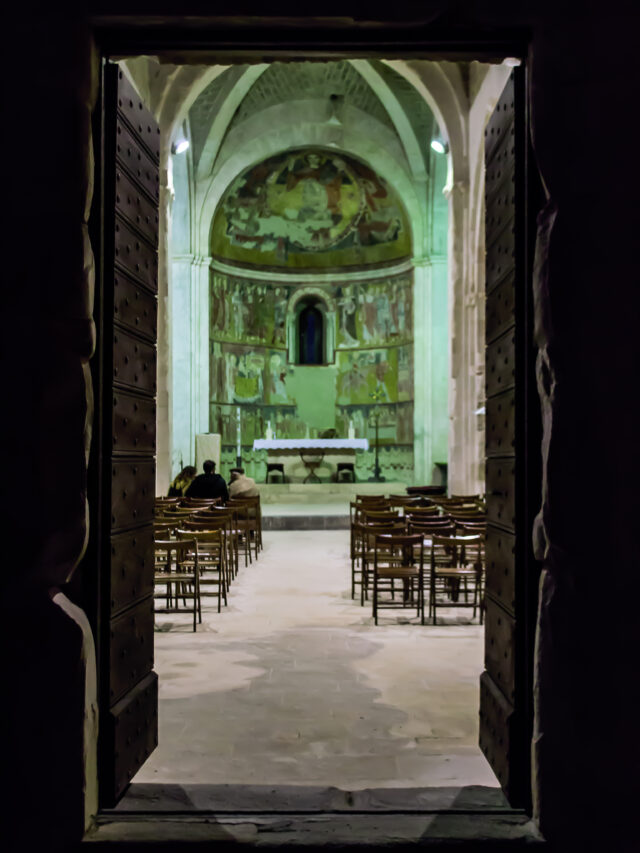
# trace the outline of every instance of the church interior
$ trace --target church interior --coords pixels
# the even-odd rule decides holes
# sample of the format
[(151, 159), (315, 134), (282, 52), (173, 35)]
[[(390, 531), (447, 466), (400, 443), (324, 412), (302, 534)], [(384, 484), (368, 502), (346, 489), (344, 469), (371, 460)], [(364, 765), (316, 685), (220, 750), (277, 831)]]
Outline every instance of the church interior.
[[(159, 681), (159, 742), (118, 808), (125, 810), (144, 797), (145, 784), (322, 784), (349, 789), (484, 785), (493, 803), (498, 783), (478, 745), (478, 687), (484, 647), (480, 608), (466, 609), (470, 591), (452, 597), (437, 626), (417, 625), (407, 606), (374, 630), (369, 592), (359, 601), (349, 551), (361, 562), (354, 518), (375, 496), (397, 496), (403, 534), (413, 532), (409, 488), (424, 483), (438, 495), (467, 495), (460, 509), (484, 524), (484, 270), (481, 258), (484, 130), (517, 59), (501, 63), (353, 60), (198, 67), (161, 64), (151, 56), (120, 62), (121, 69), (160, 125), (160, 205), (156, 499), (156, 541), (211, 522), (201, 504), (190, 504), (186, 488), (168, 493), (187, 500), (170, 505), (163, 498), (188, 464), (199, 473), (207, 457), (226, 481), (236, 465), (254, 482), (266, 549), (229, 584), (222, 605), (205, 596), (196, 638), (189, 627), (196, 599), (185, 599), (182, 612), (161, 615), (168, 596), (161, 572), (157, 574), (155, 668)], [(466, 197), (454, 188), (454, 178), (474, 174), (474, 186)], [(388, 709), (388, 722), (370, 722), (377, 707)], [(347, 665), (351, 647), (363, 647), (362, 660)], [(433, 698), (425, 704), (420, 697), (426, 683)], [(174, 510), (194, 513), (177, 522)], [(438, 506), (423, 495), (421, 508)]]
[[(222, 845), (463, 846), (629, 851), (636, 849), (637, 725), (635, 578), (636, 416), (629, 402), (638, 350), (630, 294), (636, 262), (633, 134), (617, 133), (615, 157), (602, 155), (603, 116), (624, 115), (638, 75), (633, 46), (638, 16), (618, 3), (565, 16), (555, 4), (435, 3), (418, 10), (406, 2), (386, 14), (284, 15), (214, 17), (196, 1), (179, 13), (90, 2), (89, 9), (31, 15), (16, 7), (9, 16), (8, 66), (17, 69), (5, 106), (23, 135), (6, 178), (9, 246), (6, 258), (6, 394), (11, 403), (4, 483), (6, 581), (1, 602), (8, 701), (7, 834), (11, 849), (76, 850), (86, 843), (131, 849)], [(248, 480), (252, 497), (190, 498), (188, 481), (211, 460), (228, 485)], [(38, 482), (40, 514), (34, 523), (32, 486)], [(452, 535), (437, 551), (444, 524)]]

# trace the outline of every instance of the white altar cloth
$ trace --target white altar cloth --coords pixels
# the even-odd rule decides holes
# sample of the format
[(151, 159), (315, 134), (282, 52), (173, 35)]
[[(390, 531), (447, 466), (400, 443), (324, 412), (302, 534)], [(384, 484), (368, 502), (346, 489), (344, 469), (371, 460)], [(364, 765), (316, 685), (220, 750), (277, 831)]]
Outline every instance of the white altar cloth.
[(364, 438), (360, 439), (347, 439), (343, 438), (333, 439), (254, 439), (253, 446), (253, 450), (328, 450), (369, 450), (369, 445), (368, 439)]

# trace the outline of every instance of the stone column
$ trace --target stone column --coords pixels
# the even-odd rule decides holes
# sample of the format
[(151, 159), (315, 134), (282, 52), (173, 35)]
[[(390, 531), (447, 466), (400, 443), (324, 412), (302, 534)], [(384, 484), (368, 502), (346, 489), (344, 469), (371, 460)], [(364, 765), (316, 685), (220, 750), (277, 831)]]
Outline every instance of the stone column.
[(196, 433), (208, 433), (210, 425), (210, 321), (211, 257), (197, 256), (194, 260), (192, 275), (192, 363), (191, 367), (192, 381), (192, 419), (194, 442)]
[(173, 257), (171, 263), (171, 288), (169, 302), (170, 307), (168, 321), (171, 345), (171, 382), (170, 400), (172, 428), (171, 462), (172, 476), (176, 474), (183, 466), (194, 463), (195, 455), (192, 422), (192, 354), (193, 350), (192, 305), (192, 275), (194, 259), (192, 253)]
[(450, 211), (450, 266), (449, 273), (451, 353), (450, 373), (451, 379), (449, 404), (450, 420), (449, 447), (449, 493), (464, 494), (482, 492), (484, 488), (484, 422), (476, 412), (484, 403), (484, 297), (480, 283), (484, 281), (484, 252), (479, 249), (478, 237), (474, 234), (469, 182), (461, 181), (455, 183), (449, 191)]
[(418, 484), (427, 484), (431, 482), (432, 462), (431, 442), (432, 436), (432, 390), (431, 386), (432, 370), (431, 358), (432, 336), (431, 332), (432, 320), (432, 270), (430, 258), (416, 256), (413, 260), (414, 271), (413, 302), (414, 330), (414, 345), (414, 482)]

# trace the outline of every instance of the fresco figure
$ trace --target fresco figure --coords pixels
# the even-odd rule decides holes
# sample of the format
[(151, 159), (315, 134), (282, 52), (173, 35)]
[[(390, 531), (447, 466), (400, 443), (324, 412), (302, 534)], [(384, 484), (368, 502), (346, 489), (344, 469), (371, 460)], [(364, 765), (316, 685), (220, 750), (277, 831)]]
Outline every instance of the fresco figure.
[(243, 301), (241, 288), (236, 284), (233, 288), (231, 301), (232, 305), (232, 312), (234, 328), (233, 328), (235, 340), (239, 341), (242, 340), (244, 333), (244, 321), (246, 310)]
[(340, 311), (340, 325), (339, 329), (341, 337), (340, 343), (347, 346), (358, 346), (356, 326), (356, 313), (357, 305), (352, 295), (351, 288), (345, 288), (343, 297), (337, 301)]
[(394, 325), (390, 307), (388, 295), (383, 287), (378, 293), (376, 300), (376, 325), (379, 337), (382, 341), (386, 341), (392, 334), (396, 334), (397, 330)]
[(372, 293), (367, 292), (364, 297), (362, 308), (363, 320), (362, 326), (364, 339), (367, 343), (374, 342), (376, 337), (376, 330), (377, 308), (374, 302), (374, 298)]

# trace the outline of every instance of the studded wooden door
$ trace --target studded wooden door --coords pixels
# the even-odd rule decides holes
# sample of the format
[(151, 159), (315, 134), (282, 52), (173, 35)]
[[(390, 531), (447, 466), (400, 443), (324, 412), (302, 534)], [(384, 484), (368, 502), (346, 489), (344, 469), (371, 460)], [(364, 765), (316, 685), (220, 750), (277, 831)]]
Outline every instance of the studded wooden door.
[(537, 570), (532, 551), (532, 526), (540, 475), (539, 412), (535, 390), (534, 359), (532, 336), (530, 274), (532, 236), (527, 207), (531, 205), (524, 67), (513, 71), (485, 131), (486, 358), (486, 483), (487, 505), (485, 651), (485, 670), (481, 678), (480, 745), (513, 806), (530, 807), (530, 752), (532, 725), (532, 662), (536, 599)]
[(99, 462), (98, 487), (100, 541), (97, 548), (100, 571), (97, 643), (98, 648), (100, 723), (99, 762), (100, 797), (102, 807), (113, 805), (157, 744), (157, 677), (153, 670), (153, 513), (155, 489), (157, 264), (160, 128), (118, 66), (105, 61), (103, 72), (101, 179), (102, 236), (98, 318), (101, 399), (97, 401)]

